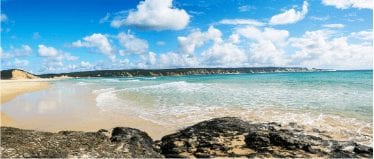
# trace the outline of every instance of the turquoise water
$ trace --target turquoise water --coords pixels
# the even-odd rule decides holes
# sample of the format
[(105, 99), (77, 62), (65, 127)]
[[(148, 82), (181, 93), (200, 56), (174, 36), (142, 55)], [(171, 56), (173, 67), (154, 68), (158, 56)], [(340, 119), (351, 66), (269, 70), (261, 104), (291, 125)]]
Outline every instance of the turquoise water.
[(98, 96), (97, 101), (99, 106), (106, 109), (126, 107), (128, 110), (130, 105), (135, 109), (146, 108), (153, 109), (159, 112), (180, 114), (184, 112), (201, 111), (209, 107), (220, 108), (244, 108), (248, 109), (269, 108), (274, 108), (288, 110), (319, 112), (347, 117), (352, 117), (369, 121), (372, 121), (372, 107), (373, 103), (372, 99), (373, 93), (372, 71), (337, 71), (333, 72), (280, 73), (248, 74), (212, 75), (178, 76), (170, 77), (109, 78), (73, 79), (79, 81), (81, 85), (90, 84), (100, 85), (100, 89), (94, 91)]

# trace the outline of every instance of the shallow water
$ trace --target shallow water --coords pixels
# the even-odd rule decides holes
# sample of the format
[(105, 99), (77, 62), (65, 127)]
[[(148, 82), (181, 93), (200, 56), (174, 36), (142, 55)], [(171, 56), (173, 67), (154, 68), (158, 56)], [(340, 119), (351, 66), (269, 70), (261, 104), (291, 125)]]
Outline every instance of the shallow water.
[[(351, 139), (371, 143), (372, 139), (372, 98), (373, 94), (372, 71), (338, 71), (334, 72), (284, 73), (208, 75), (165, 77), (110, 78), (86, 78), (62, 80), (54, 82), (53, 87), (48, 90), (21, 96), (3, 106), (3, 110), (10, 115), (17, 116), (23, 112), (11, 105), (28, 105), (35, 110), (43, 111), (50, 115), (68, 111), (77, 112), (83, 112), (87, 104), (93, 105), (102, 113), (127, 113), (166, 128), (177, 129), (209, 118), (224, 116), (236, 116), (249, 120), (261, 122), (269, 122), (274, 121), (282, 123), (296, 122), (311, 128), (317, 128), (328, 131), (330, 136), (340, 139)], [(39, 113), (28, 113), (23, 114), (31, 119)], [(55, 102), (48, 103), (48, 98)]]

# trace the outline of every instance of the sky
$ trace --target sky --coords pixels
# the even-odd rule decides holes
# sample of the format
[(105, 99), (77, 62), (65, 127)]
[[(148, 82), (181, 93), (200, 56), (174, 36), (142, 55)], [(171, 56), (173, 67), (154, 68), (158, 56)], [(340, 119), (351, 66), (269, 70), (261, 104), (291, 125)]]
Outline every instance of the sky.
[(372, 69), (373, 63), (373, 4), (371, 0), (221, 0), (92, 0), (1, 0), (1, 42), (0, 53), (2, 70), (15, 68), (22, 69), (36, 74), (111, 69), (152, 69), (194, 67), (260, 67), (267, 66), (321, 68), (330, 69)]

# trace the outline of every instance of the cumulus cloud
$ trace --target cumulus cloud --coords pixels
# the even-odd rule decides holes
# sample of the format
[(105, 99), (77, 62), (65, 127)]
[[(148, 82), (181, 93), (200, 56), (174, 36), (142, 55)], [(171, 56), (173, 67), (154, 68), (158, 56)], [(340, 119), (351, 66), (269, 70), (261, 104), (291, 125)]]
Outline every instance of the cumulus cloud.
[(82, 68), (87, 69), (91, 69), (93, 66), (90, 62), (86, 61), (81, 61), (80, 65), (81, 67)]
[(171, 68), (188, 67), (195, 67), (199, 66), (199, 61), (194, 57), (192, 57), (186, 54), (177, 53), (173, 52), (168, 52), (166, 53), (160, 54), (158, 61), (159, 61), (158, 64), (160, 67), (167, 68)]
[(250, 50), (249, 61), (252, 66), (283, 66), (287, 65), (288, 61), (286, 58), (286, 56), (283, 51), (282, 48), (276, 47), (272, 41), (268, 40), (261, 40), (259, 41), (250, 45)]
[(298, 50), (292, 55), (291, 59), (293, 63), (302, 66), (324, 68), (354, 69), (355, 68), (372, 68), (373, 50), (372, 43), (363, 43), (357, 44), (349, 43), (349, 36), (334, 37), (331, 31), (325, 30), (318, 30), (316, 31), (307, 31), (302, 37), (289, 39), (292, 46)]
[(230, 25), (247, 25), (260, 26), (264, 26), (265, 24), (256, 20), (252, 19), (224, 19), (218, 22), (221, 24)]
[(22, 45), (18, 48), (14, 48), (16, 47), (11, 46), (9, 50), (5, 51), (4, 52), (1, 48), (0, 57), (4, 59), (15, 57), (22, 57), (31, 55), (33, 51), (31, 47), (28, 45)]
[(259, 28), (251, 26), (247, 26), (245, 27), (241, 27), (237, 28), (235, 32), (240, 35), (246, 38), (251, 39), (258, 41), (268, 41), (268, 40), (276, 43), (280, 45), (283, 45), (286, 41), (286, 40), (289, 36), (289, 32), (286, 30), (279, 30), (271, 28), (265, 28), (262, 30), (259, 29)]
[(324, 25), (323, 26), (323, 27), (332, 28), (343, 28), (346, 26), (343, 24), (326, 24)]
[(322, 3), (327, 6), (333, 6), (339, 9), (357, 8), (360, 9), (373, 9), (373, 1), (371, 0), (322, 0)]
[(97, 51), (104, 54), (109, 57), (112, 61), (115, 60), (115, 56), (113, 52), (113, 49), (108, 39), (105, 35), (98, 33), (94, 33), (93, 35), (87, 36), (83, 38), (83, 41), (79, 40), (72, 43), (73, 46), (76, 47), (80, 47), (93, 48), (97, 49)]
[(295, 23), (303, 19), (305, 19), (304, 18), (308, 11), (308, 2), (306, 1), (304, 1), (301, 11), (297, 11), (297, 10), (293, 8), (286, 11), (282, 13), (275, 15), (270, 19), (269, 24), (274, 25), (279, 25), (290, 24)]
[(350, 35), (351, 37), (357, 39), (367, 41), (372, 41), (373, 39), (373, 32), (371, 31), (361, 31), (357, 32), (352, 32)]
[(120, 54), (122, 55), (127, 54), (144, 54), (147, 52), (148, 48), (148, 42), (142, 39), (140, 39), (129, 33), (127, 34), (122, 32), (117, 35), (117, 38), (122, 46), (123, 46), (125, 50), (120, 50)]
[(127, 25), (145, 29), (156, 30), (180, 30), (185, 28), (189, 24), (190, 17), (185, 10), (181, 9), (174, 8), (172, 4), (172, 0), (146, 0), (140, 2), (137, 6), (137, 10), (133, 10), (128, 13), (127, 17), (123, 16), (119, 16), (115, 17), (113, 21), (111, 22), (111, 26), (117, 28), (123, 25)]
[(38, 46), (38, 55), (41, 57), (43, 57), (42, 66), (43, 66), (43, 70), (52, 71), (62, 70), (64, 65), (64, 61), (74, 61), (78, 59), (78, 57), (72, 55), (66, 52), (62, 51), (50, 46), (46, 46), (42, 44), (41, 44), (39, 45)]
[(279, 30), (272, 28), (267, 28), (261, 29), (251, 26), (247, 26), (245, 27), (241, 27), (236, 29), (235, 33), (246, 38), (254, 41), (249, 44), (248, 61), (251, 66), (283, 66), (287, 64), (286, 56), (283, 49), (287, 44), (287, 40), (289, 36), (289, 32), (286, 30)]
[(206, 42), (210, 40), (217, 41), (217, 42), (222, 41), (221, 37), (222, 35), (221, 31), (212, 26), (205, 32), (201, 32), (200, 30), (196, 30), (190, 33), (189, 35), (185, 36), (179, 36), (178, 39), (179, 46), (181, 50), (181, 52), (185, 54), (192, 55), (194, 52), (196, 48), (201, 46)]
[(224, 66), (229, 67), (242, 66), (244, 62), (248, 61), (247, 60), (247, 56), (246, 55), (238, 46), (231, 43), (215, 43), (212, 47), (204, 51), (201, 55), (203, 59), (203, 64), (213, 66)]
[(47, 46), (40, 44), (42, 45), (38, 45), (38, 52), (39, 56), (46, 57), (53, 57), (58, 55), (58, 50), (52, 47), (47, 47)]

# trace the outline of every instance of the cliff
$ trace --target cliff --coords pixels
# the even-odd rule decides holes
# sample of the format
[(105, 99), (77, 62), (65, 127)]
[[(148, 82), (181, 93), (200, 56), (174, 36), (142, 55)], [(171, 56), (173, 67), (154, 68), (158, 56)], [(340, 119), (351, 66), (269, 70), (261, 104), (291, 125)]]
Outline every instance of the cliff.
[(35, 79), (39, 78), (39, 77), (35, 75), (25, 71), (17, 69), (12, 69), (8, 70), (4, 70), (0, 72), (1, 79), (17, 80), (22, 79)]

